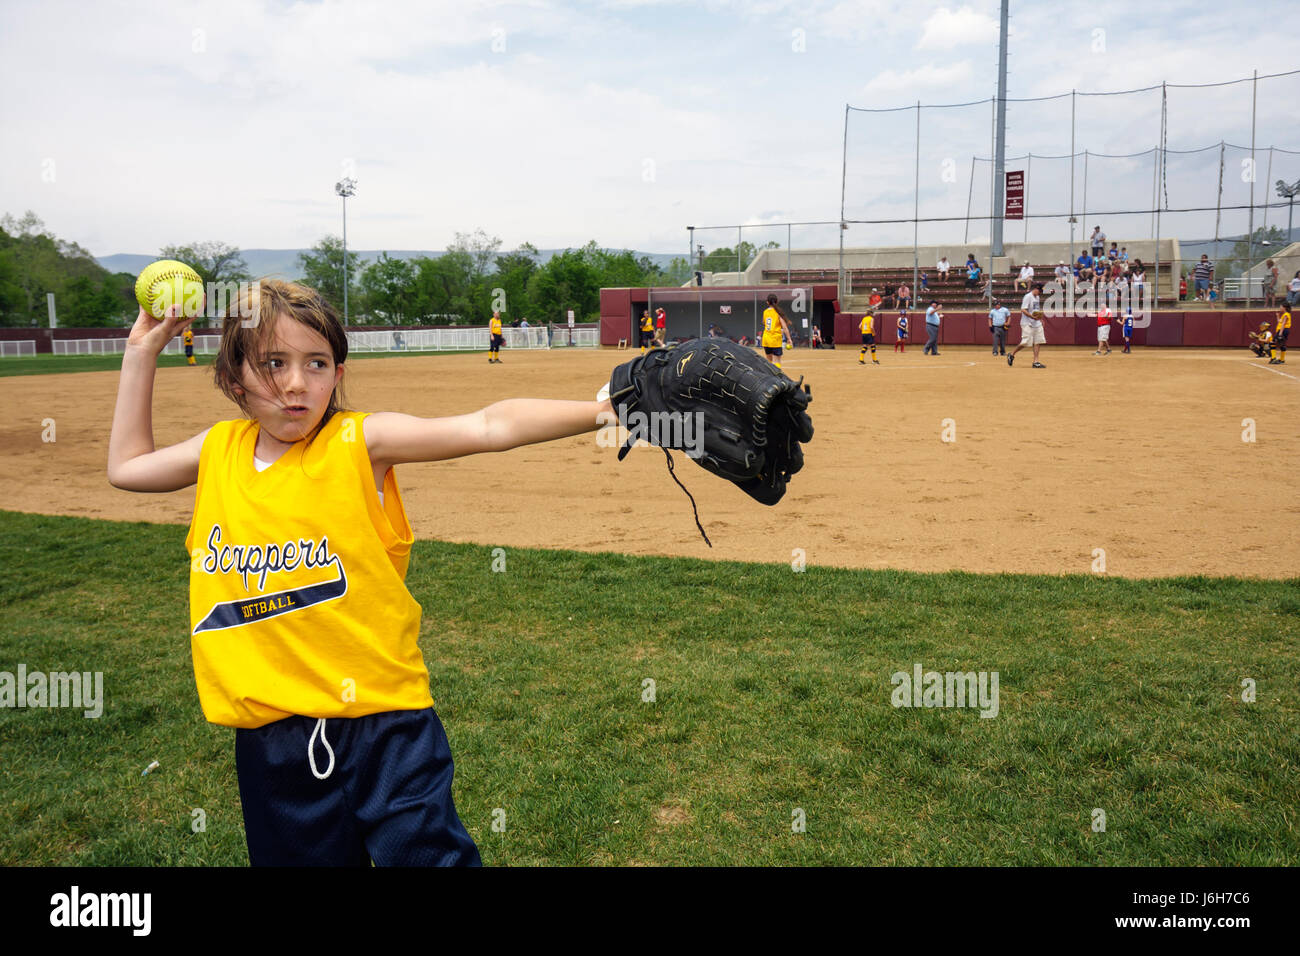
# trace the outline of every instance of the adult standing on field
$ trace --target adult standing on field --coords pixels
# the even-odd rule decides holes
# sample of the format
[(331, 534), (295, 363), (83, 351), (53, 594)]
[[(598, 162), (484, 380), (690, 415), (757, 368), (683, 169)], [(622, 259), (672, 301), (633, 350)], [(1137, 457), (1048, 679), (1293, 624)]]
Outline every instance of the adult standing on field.
[(993, 307), (989, 314), (990, 325), (989, 326), (992, 336), (993, 355), (1005, 355), (1006, 333), (1006, 324), (1009, 318), (1010, 310), (1001, 304), (1000, 300), (994, 299)]
[(1013, 365), (1015, 355), (1021, 350), (1027, 347), (1032, 349), (1034, 361), (1032, 367), (1037, 368), (1046, 367), (1039, 360), (1040, 347), (1045, 343), (1040, 302), (1041, 285), (1035, 285), (1023, 298), (1021, 308), (1021, 325), (1022, 339), (1020, 343), (1007, 357), (1009, 366)]
[(942, 318), (942, 313), (937, 300), (932, 300), (926, 312), (925, 320), (927, 335), (927, 341), (923, 349), (923, 354), (929, 354), (938, 355), (937, 344)]

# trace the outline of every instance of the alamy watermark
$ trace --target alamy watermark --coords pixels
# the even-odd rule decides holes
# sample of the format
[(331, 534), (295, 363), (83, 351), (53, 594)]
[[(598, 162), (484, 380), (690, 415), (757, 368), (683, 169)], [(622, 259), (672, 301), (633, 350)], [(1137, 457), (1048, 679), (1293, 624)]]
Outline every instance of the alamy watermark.
[(19, 664), (16, 672), (0, 671), (0, 708), (62, 708), (83, 709), (85, 718), (96, 719), (103, 715), (103, 672), (28, 672), (25, 664)]
[(1154, 289), (1151, 283), (1143, 283), (1131, 289), (1127, 284), (1109, 289), (1083, 280), (1081, 289), (1077, 290), (1074, 281), (1067, 282), (1064, 286), (1054, 279), (1043, 283), (1042, 311), (1052, 317), (1094, 318), (1101, 307), (1109, 307), (1113, 315), (1120, 321), (1131, 311), (1134, 328), (1145, 328), (1150, 326), (1151, 313), (1155, 303)]
[(911, 674), (902, 671), (896, 672), (891, 676), (891, 684), (895, 686), (891, 696), (891, 704), (896, 708), (906, 707), (927, 708), (979, 708), (981, 718), (995, 718), (999, 711), (999, 672), (948, 672), (924, 671), (921, 663), (915, 663)]
[(626, 431), (630, 440), (643, 440), (654, 446), (683, 450), (691, 459), (700, 458), (704, 453), (704, 412), (643, 412), (635, 410), (627, 413), (601, 412), (597, 417), (597, 442), (600, 447), (619, 447), (624, 443), (619, 440), (620, 428)]
[(182, 317), (215, 319), (236, 316), (244, 320), (241, 326), (248, 328), (257, 327), (260, 309), (260, 280), (246, 281), (210, 281), (205, 284), (193, 281), (183, 282), (179, 291), (175, 283), (163, 282), (158, 285), (151, 311), (155, 318), (161, 318), (173, 306), (180, 306)]

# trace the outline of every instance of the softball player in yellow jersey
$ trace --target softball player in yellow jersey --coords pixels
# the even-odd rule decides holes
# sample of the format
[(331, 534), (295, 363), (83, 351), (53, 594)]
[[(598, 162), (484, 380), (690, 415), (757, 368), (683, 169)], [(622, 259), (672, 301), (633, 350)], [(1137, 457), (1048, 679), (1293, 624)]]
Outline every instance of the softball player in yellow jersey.
[(645, 309), (640, 320), (639, 335), (639, 342), (642, 353), (645, 353), (648, 348), (653, 344), (653, 320), (649, 311)]
[(494, 312), (490, 321), (489, 331), (490, 335), (490, 351), (489, 364), (500, 364), (499, 351), (504, 339), (499, 312)]
[(1290, 307), (1284, 306), (1278, 312), (1278, 316), (1275, 333), (1273, 337), (1273, 349), (1269, 364), (1285, 364), (1288, 338), (1292, 322)]
[(763, 314), (763, 328), (761, 343), (767, 358), (779, 369), (781, 368), (781, 358), (783, 354), (783, 345), (791, 339), (788, 325), (778, 306), (778, 296), (770, 293), (766, 300), (767, 306)]
[(873, 364), (880, 364), (876, 356), (876, 349), (874, 329), (874, 313), (869, 310), (861, 321), (860, 326), (862, 337), (862, 348), (860, 352), (859, 364), (865, 364), (866, 352), (870, 349)]
[(185, 354), (187, 358), (187, 365), (192, 366), (196, 365), (193, 349), (193, 334), (192, 329), (186, 328), (183, 334), (183, 345)]
[(177, 445), (155, 450), (150, 406), (157, 355), (189, 321), (172, 312), (159, 322), (142, 310), (128, 338), (109, 446), (108, 478), (118, 488), (144, 492), (172, 491), (197, 483), (189, 549), (192, 652), (200, 703), (209, 722), (236, 728), (236, 762), (250, 861), (255, 865), (389, 865), (478, 864), (478, 850), (457, 815), (452, 797), (453, 760), (432, 703), (428, 673), (417, 641), (421, 609), (403, 583), (413, 536), (393, 469), (399, 463), (444, 460), (595, 431), (598, 415), (612, 412), (607, 402), (509, 400), (470, 414), (438, 419), (345, 410), (341, 394), (347, 338), (334, 310), (314, 291), (298, 284), (265, 280), (243, 292), (225, 321), (214, 371), (217, 384), (248, 418), (221, 422)]

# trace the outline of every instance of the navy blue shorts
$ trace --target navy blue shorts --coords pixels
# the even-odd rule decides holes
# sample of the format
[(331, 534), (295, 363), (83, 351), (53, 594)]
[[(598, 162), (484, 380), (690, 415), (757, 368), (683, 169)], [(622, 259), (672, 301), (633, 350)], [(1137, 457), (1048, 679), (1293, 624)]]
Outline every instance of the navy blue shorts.
[(453, 763), (446, 735), (433, 708), (324, 720), (294, 715), (259, 728), (236, 730), (236, 761), (250, 863), (255, 866), (368, 866), (372, 861), (379, 866), (481, 865), (476, 845), (458, 818), (452, 798)]

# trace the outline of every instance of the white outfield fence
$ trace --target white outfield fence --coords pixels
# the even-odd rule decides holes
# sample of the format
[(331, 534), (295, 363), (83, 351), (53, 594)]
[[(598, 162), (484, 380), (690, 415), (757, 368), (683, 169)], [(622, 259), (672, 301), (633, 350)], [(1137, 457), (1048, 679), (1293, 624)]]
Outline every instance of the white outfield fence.
[(0, 358), (32, 356), (36, 355), (35, 340), (15, 340), (11, 341), (0, 341)]
[[(490, 347), (488, 328), (464, 328), (459, 329), (411, 330), (397, 329), (347, 332), (350, 353), (407, 351), (485, 351)], [(595, 328), (578, 328), (571, 330), (566, 326), (556, 326), (550, 336), (545, 326), (522, 328), (503, 328), (506, 348), (528, 350), (570, 347), (597, 348), (599, 344), (599, 330)], [(127, 340), (123, 336), (86, 339), (55, 339), (52, 344), (55, 355), (92, 355), (123, 354)], [(219, 334), (195, 334), (193, 343), (195, 355), (217, 354), (220, 342)], [(0, 342), (0, 356), (35, 355), (35, 341)], [(176, 337), (167, 344), (163, 354), (184, 354), (182, 338)]]
[[(125, 337), (88, 339), (56, 339), (52, 341), (53, 355), (93, 355), (120, 354), (124, 352), (127, 341)], [(205, 335), (195, 334), (193, 343), (195, 354), (214, 354), (218, 351), (221, 337), (217, 334)], [(182, 339), (178, 337), (171, 340), (163, 350), (163, 354), (184, 354), (184, 347)]]
[[(418, 330), (353, 331), (348, 333), (349, 352), (429, 351), (481, 351), (489, 349), (490, 339), (488, 328)], [(569, 347), (599, 347), (599, 330), (594, 328), (570, 329), (566, 326), (556, 326), (550, 335), (545, 325), (525, 328), (504, 327), (502, 331), (507, 349), (522, 349), (526, 350)]]

